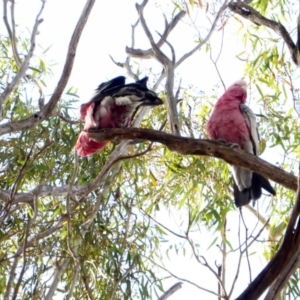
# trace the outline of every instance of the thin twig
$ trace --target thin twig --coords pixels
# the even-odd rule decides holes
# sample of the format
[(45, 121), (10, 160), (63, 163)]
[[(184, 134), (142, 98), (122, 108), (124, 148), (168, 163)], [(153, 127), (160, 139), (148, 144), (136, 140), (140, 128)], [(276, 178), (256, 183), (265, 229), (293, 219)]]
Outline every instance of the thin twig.
[(78, 265), (78, 258), (77, 254), (76, 249), (73, 248), (72, 241), (72, 232), (71, 215), (70, 200), (72, 196), (72, 188), (77, 177), (79, 168), (78, 165), (78, 156), (76, 152), (75, 150), (74, 169), (71, 179), (70, 178), (69, 189), (68, 194), (66, 198), (67, 219), (67, 245), (71, 255), (73, 257), (74, 261), (75, 264)]
[(77, 261), (79, 260), (75, 261), (75, 265), (73, 274), (72, 275), (72, 283), (68, 293), (65, 299), (68, 300), (70, 300), (74, 291), (75, 288), (78, 283), (77, 280), (79, 275), (80, 267), (79, 261)]
[(93, 300), (95, 299), (93, 293), (92, 295), (92, 290), (89, 286), (88, 277), (83, 274), (82, 275), (81, 274), (82, 278), (89, 300)]
[[(221, 295), (218, 296), (222, 298), (227, 298), (227, 295), (226, 290), (221, 278), (218, 274), (207, 262), (207, 261), (204, 256), (199, 256), (196, 252), (195, 248), (187, 233), (186, 239), (190, 245), (195, 258), (196, 258), (197, 262), (209, 269), (212, 274), (214, 275), (218, 282), (220, 286), (222, 291)], [(202, 262), (200, 259), (200, 258), (203, 260)]]
[[(14, 288), (14, 292), (12, 298), (13, 300), (17, 299), (18, 295), (18, 293), (25, 271), (25, 269), (27, 261), (26, 251), (27, 247), (27, 242), (29, 234), (30, 228), (32, 224), (33, 219), (29, 218), (27, 222), (25, 234), (22, 249), (23, 262), (19, 277), (15, 287)], [(35, 219), (36, 215), (34, 218)]]
[(181, 288), (182, 284), (182, 282), (179, 282), (175, 284), (168, 289), (162, 296), (157, 299), (160, 300), (165, 300), (167, 299), (172, 295), (178, 290)]
[(249, 273), (249, 282), (252, 282), (252, 275), (250, 263), (249, 259), (249, 255), (248, 248), (249, 248), (248, 243), (248, 228), (246, 224), (243, 216), (242, 209), (240, 209), (240, 213), (241, 217), (245, 230), (245, 247), (246, 257)]
[(186, 237), (178, 234), (168, 228), (156, 220), (150, 215), (145, 212), (145, 211), (141, 209), (142, 212), (150, 219), (163, 228), (172, 234), (180, 238), (185, 239), (186, 239)]
[(4, 222), (7, 217), (12, 204), (14, 198), (20, 184), (23, 178), (26, 174), (28, 165), (30, 162), (30, 158), (32, 154), (35, 143), (35, 140), (29, 152), (26, 156), (24, 163), (21, 168), (19, 172), (11, 190), (9, 198), (4, 207), (3, 212), (4, 210), (4, 215), (1, 219), (0, 227), (2, 226)]
[(212, 47), (210, 47), (210, 58), (213, 63), (219, 78), (223, 86), (224, 90), (226, 90), (226, 87), (219, 70), (217, 63), (219, 59), (223, 49), (224, 35), (224, 27), (222, 30), (222, 35), (221, 39), (219, 52), (216, 59), (214, 60), (212, 56)]
[(195, 283), (191, 281), (180, 277), (171, 272), (171, 271), (160, 265), (154, 261), (148, 258), (146, 258), (158, 267), (167, 272), (173, 277), (179, 280), (180, 281), (186, 282), (196, 287), (201, 290), (205, 291), (215, 296), (217, 296), (223, 298), (224, 298), (223, 296), (216, 293), (210, 290), (198, 285)]
[(222, 272), (221, 276), (224, 286), (226, 286), (226, 281), (225, 283), (226, 275), (226, 265), (227, 253), (227, 249), (226, 245), (227, 245), (226, 237), (226, 233), (227, 227), (226, 228), (227, 220), (227, 216), (225, 213), (224, 218), (224, 225), (223, 225), (221, 230), (222, 242)]
[(228, 5), (228, 0), (225, 0), (223, 4), (219, 10), (215, 18), (211, 28), (205, 38), (195, 47), (190, 51), (182, 56), (177, 62), (175, 66), (176, 67), (177, 67), (184, 61), (189, 57), (202, 48), (202, 46), (206, 44), (208, 42), (212, 35), (223, 12), (224, 12)]
[[(239, 276), (240, 269), (242, 257), (245, 252), (247, 248), (242, 249), (241, 239), (240, 235), (241, 221), (241, 215), (239, 218), (238, 232), (239, 248), (240, 252), (239, 257), (238, 264), (235, 276), (233, 280), (230, 291), (228, 295), (228, 299), (230, 299), (232, 294), (234, 290), (235, 285)], [(248, 245), (248, 248), (252, 245), (266, 228), (267, 224), (269, 224), (269, 220), (271, 219), (268, 219), (263, 226), (256, 235), (253, 239)]]
[[(30, 42), (30, 47), (28, 52), (20, 66), (18, 72), (12, 81), (8, 84), (3, 92), (0, 96), (0, 121), (2, 117), (2, 110), (3, 104), (5, 100), (19, 83), (21, 79), (25, 76), (26, 71), (28, 70), (29, 64), (34, 52), (36, 44), (35, 42), (36, 36), (38, 33), (38, 29), (39, 25), (43, 22), (43, 19), (39, 19), (42, 12), (43, 11), (45, 2), (43, 0), (42, 2), (42, 6), (39, 12), (36, 17), (35, 23), (32, 32)], [(8, 0), (4, 0), (4, 6), (6, 1)], [(18, 54), (14, 54), (17, 56), (18, 58)]]
[(80, 120), (72, 120), (67, 118), (62, 115), (62, 113), (58, 112), (54, 113), (53, 115), (58, 117), (65, 122), (69, 124), (79, 124), (80, 122)]
[(3, 3), (3, 17), (4, 23), (6, 27), (10, 40), (13, 54), (17, 66), (19, 69), (22, 63), (18, 53), (16, 44), (15, 27), (14, 12), (14, 8), (15, 2), (13, 1), (11, 1), (11, 16), (12, 30), (7, 19), (7, 6), (8, 0), (4, 0)]

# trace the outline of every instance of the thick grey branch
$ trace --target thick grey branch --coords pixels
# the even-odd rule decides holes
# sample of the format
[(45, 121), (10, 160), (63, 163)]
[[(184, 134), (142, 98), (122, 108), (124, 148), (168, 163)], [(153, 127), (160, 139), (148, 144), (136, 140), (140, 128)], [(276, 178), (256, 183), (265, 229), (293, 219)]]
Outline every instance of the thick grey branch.
[(285, 265), (277, 278), (273, 284), (270, 288), (267, 295), (266, 294), (265, 300), (274, 300), (279, 299), (280, 294), (282, 290), (286, 285), (291, 276), (292, 275), (293, 275), (298, 268), (299, 267), (300, 259), (300, 244), (298, 248), (287, 265)]
[[(278, 276), (273, 284), (270, 288), (264, 300), (274, 300), (279, 298), (280, 293), (287, 283), (291, 275), (295, 273), (295, 272), (299, 266), (300, 260), (300, 244), (294, 246), (295, 250), (292, 251), (290, 260), (286, 262)], [(299, 217), (300, 209), (300, 173), (299, 171), (298, 188), (297, 195), (296, 204), (293, 210), (291, 218), (289, 222), (284, 241), (282, 247), (284, 246), (284, 242), (288, 242), (288, 236), (293, 234), (293, 227), (296, 222), (297, 217)], [(298, 220), (297, 230), (299, 230), (299, 222)], [(300, 172), (300, 166), (299, 169)]]
[[(180, 135), (177, 108), (173, 91), (174, 83), (175, 56), (174, 50), (171, 55), (173, 56), (171, 61), (159, 48), (155, 42), (149, 29), (146, 23), (143, 13), (144, 8), (148, 2), (148, 0), (144, 0), (141, 5), (136, 4), (137, 11), (138, 11), (141, 23), (145, 33), (149, 40), (155, 57), (164, 67), (166, 71), (166, 81), (165, 88), (168, 110), (167, 108), (170, 128), (171, 132), (174, 134)], [(172, 51), (174, 47), (171, 46)], [(169, 47), (171, 45), (168, 42)]]
[[(11, 202), (12, 205), (21, 203), (28, 204), (33, 204), (34, 194), (38, 197), (53, 196), (51, 197), (63, 196), (67, 196), (69, 187), (69, 185), (67, 185), (59, 187), (55, 187), (43, 185), (38, 185), (35, 189), (28, 193), (16, 193), (14, 197)], [(0, 200), (6, 202), (10, 201), (11, 191), (9, 190), (0, 190)], [(80, 187), (76, 185), (72, 187), (72, 194), (76, 194), (81, 193), (87, 188), (87, 184), (86, 186), (82, 186)]]

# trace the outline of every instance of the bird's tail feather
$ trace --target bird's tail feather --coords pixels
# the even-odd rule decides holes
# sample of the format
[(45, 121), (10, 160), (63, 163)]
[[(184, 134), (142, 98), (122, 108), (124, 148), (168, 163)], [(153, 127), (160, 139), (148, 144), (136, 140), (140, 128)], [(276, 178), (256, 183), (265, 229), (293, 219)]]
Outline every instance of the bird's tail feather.
[(242, 191), (239, 190), (238, 187), (234, 181), (234, 198), (235, 204), (238, 208), (239, 207), (249, 204), (251, 200), (257, 200), (261, 197), (262, 193), (262, 188), (268, 192), (273, 195), (277, 195), (274, 189), (268, 180), (262, 176), (256, 173), (253, 173), (252, 178), (252, 183), (250, 188), (245, 189)]

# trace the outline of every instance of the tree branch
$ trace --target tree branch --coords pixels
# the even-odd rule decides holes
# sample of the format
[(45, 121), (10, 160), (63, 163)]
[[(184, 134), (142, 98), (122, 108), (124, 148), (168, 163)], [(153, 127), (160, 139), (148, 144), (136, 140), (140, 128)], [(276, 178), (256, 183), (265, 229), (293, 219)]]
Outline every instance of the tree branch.
[(182, 282), (178, 282), (175, 284), (166, 291), (162, 296), (157, 299), (159, 300), (165, 300), (167, 299), (172, 295), (178, 290), (182, 287)]
[[(96, 0), (87, 0), (86, 4), (75, 28), (70, 42), (65, 63), (61, 76), (55, 89), (48, 103), (43, 107), (41, 111), (26, 119), (15, 122), (8, 122), (0, 125), (0, 136), (9, 133), (32, 128), (39, 124), (44, 120), (51, 116), (53, 111), (63, 92), (67, 84), (72, 71), (77, 49), (78, 43), (91, 11), (94, 4)], [(30, 58), (29, 56), (30, 52), (29, 52), (24, 61), (22, 65), (27, 64)], [(5, 90), (0, 98), (0, 106), (1, 104), (2, 95), (5, 100)], [(21, 71), (20, 67), (19, 74)], [(28, 61), (26, 60), (28, 56)], [(8, 85), (7, 89), (10, 87)], [(32, 35), (33, 37), (34, 31)]]
[(57, 265), (52, 283), (50, 288), (44, 299), (47, 300), (51, 300), (53, 297), (59, 283), (62, 275), (65, 270), (67, 267), (70, 260), (70, 258), (65, 258), (61, 264)]
[[(157, 47), (160, 48), (166, 40), (168, 36), (182, 18), (186, 15), (186, 11), (181, 11), (174, 17), (170, 23), (166, 23), (165, 29), (160, 39), (156, 44)], [(130, 57), (134, 57), (144, 59), (149, 59), (154, 57), (154, 52), (152, 48), (147, 50), (135, 49), (132, 47), (126, 47), (126, 52)]]
[(214, 31), (221, 16), (224, 11), (227, 7), (227, 4), (228, 0), (225, 0), (223, 4), (219, 10), (210, 30), (209, 31), (206, 37), (195, 47), (192, 50), (185, 54), (177, 61), (176, 66), (177, 67), (184, 61), (189, 57), (202, 48), (202, 46), (206, 44), (209, 40)]
[[(14, 56), (16, 60), (16, 64), (17, 64), (19, 68), (18, 72), (14, 78), (7, 86), (3, 92), (0, 97), (0, 121), (2, 118), (2, 110), (3, 104), (5, 100), (19, 83), (21, 79), (25, 76), (26, 71), (28, 70), (29, 64), (34, 52), (36, 44), (35, 43), (36, 36), (38, 33), (38, 29), (39, 25), (43, 22), (43, 19), (39, 19), (44, 7), (44, 1), (43, 4), (37, 16), (36, 17), (35, 23), (32, 32), (30, 42), (30, 47), (28, 52), (23, 62), (20, 65), (19, 57), (17, 52), (16, 45), (14, 41), (14, 36), (13, 38), (12, 33), (9, 29), (9, 26), (6, 18), (4, 13), (4, 20), (6, 20), (5, 24), (6, 24), (11, 39)], [(4, 11), (6, 11), (6, 5), (7, 1), (8, 0), (4, 1)]]
[[(175, 136), (164, 132), (147, 129), (129, 128), (124, 129), (120, 128), (115, 129), (109, 129), (98, 131), (89, 131), (90, 137), (98, 141), (105, 140), (120, 142), (120, 140), (129, 140), (138, 139), (142, 141), (150, 141), (160, 143), (164, 145), (171, 151), (179, 153), (183, 155), (194, 155), (214, 157), (222, 159), (228, 163), (246, 168), (253, 171), (257, 172), (266, 177), (289, 189), (297, 191), (297, 178), (293, 175), (263, 160), (240, 149), (232, 149), (225, 145), (214, 141), (197, 139)], [(70, 191), (74, 195), (84, 194), (86, 195), (102, 182), (112, 166), (123, 152), (125, 146), (123, 144), (118, 146), (114, 152), (93, 182), (80, 186), (75, 184), (69, 192), (69, 185), (57, 187), (42, 185), (38, 186), (30, 192), (26, 193), (16, 193), (11, 203), (13, 205), (21, 203), (33, 205), (34, 194), (39, 197), (53, 196), (51, 197), (66, 196)], [(10, 200), (11, 191), (7, 190), (0, 190), (0, 201), (7, 202)]]
[(147, 259), (155, 265), (161, 269), (169, 273), (170, 275), (178, 280), (183, 281), (181, 282), (186, 282), (198, 288), (199, 289), (209, 293), (215, 296), (217, 296), (223, 298), (224, 298), (223, 296), (216, 293), (215, 292), (201, 286), (187, 279), (182, 278), (176, 275), (163, 266), (158, 264), (158, 263), (147, 257), (146, 259)]
[(228, 6), (234, 13), (238, 14), (244, 18), (247, 19), (257, 25), (262, 25), (268, 27), (281, 36), (287, 45), (289, 50), (296, 65), (299, 63), (295, 60), (294, 56), (294, 52), (296, 49), (297, 51), (296, 46), (285, 27), (279, 22), (277, 22), (273, 20), (268, 19), (262, 15), (257, 11), (250, 6), (245, 3), (240, 1), (235, 1), (237, 2), (229, 2)]
[[(153, 37), (146, 23), (143, 12), (144, 8), (148, 2), (148, 0), (144, 0), (142, 4), (136, 4), (136, 6), (140, 19), (141, 24), (148, 39), (152, 47), (153, 52), (156, 59), (163, 65), (166, 72), (166, 79), (165, 90), (167, 102), (167, 107), (170, 130), (172, 134), (180, 135), (178, 115), (177, 108), (173, 91), (174, 85), (175, 55), (174, 51), (172, 51), (172, 61), (160, 49), (154, 41)], [(165, 41), (164, 37), (160, 37)], [(172, 45), (170, 49), (173, 49)], [(169, 47), (171, 45), (168, 43)]]
[(296, 191), (297, 189), (297, 177), (259, 158), (240, 149), (231, 149), (228, 145), (221, 144), (216, 141), (208, 140), (194, 139), (185, 137), (181, 137), (158, 131), (148, 129), (128, 128), (114, 128), (116, 129), (96, 130), (88, 131), (90, 137), (97, 141), (110, 141), (119, 142), (122, 140), (131, 140), (133, 139), (146, 140), (154, 142), (158, 142), (166, 146), (170, 151), (185, 155), (194, 155), (214, 157), (222, 159), (230, 164), (242, 167), (258, 173), (289, 189)]

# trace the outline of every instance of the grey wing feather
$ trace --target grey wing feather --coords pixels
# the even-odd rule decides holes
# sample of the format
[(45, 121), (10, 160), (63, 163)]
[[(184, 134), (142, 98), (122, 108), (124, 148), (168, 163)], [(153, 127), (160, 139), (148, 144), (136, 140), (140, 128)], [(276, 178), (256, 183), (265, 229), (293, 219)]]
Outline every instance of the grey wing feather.
[[(232, 166), (234, 179), (234, 194), (235, 206), (240, 207), (246, 205), (252, 200), (257, 200), (261, 197), (262, 193), (262, 189), (264, 189), (271, 194), (275, 196), (276, 192), (270, 184), (268, 180), (262, 176), (249, 170), (236, 166)], [(244, 117), (250, 135), (250, 139), (245, 137), (241, 142), (242, 148), (247, 152), (257, 155), (259, 154), (259, 135), (256, 121), (256, 117), (250, 108), (244, 104), (240, 104), (240, 110)]]
[(259, 155), (259, 142), (260, 140), (257, 125), (256, 121), (256, 117), (252, 110), (246, 105), (244, 104), (240, 104), (240, 109), (245, 119), (247, 126), (248, 127), (252, 143), (251, 142), (253, 149), (252, 151), (248, 151), (251, 149), (247, 149), (251, 145), (246, 146), (245, 149), (248, 152), (252, 153), (256, 155)]

